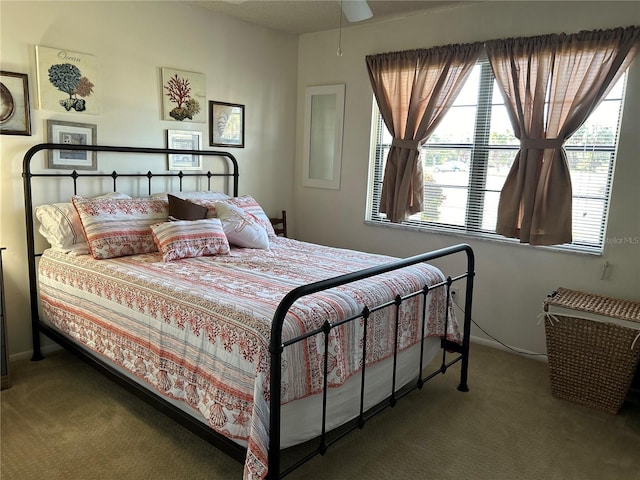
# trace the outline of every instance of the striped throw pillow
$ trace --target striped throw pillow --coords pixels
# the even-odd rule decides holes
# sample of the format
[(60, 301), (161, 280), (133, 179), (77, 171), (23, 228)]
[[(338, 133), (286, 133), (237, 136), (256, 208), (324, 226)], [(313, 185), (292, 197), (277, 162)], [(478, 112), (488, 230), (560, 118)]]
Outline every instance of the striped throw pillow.
[(185, 258), (189, 258), (201, 256), (210, 256), (229, 253), (230, 248), (220, 220), (216, 218), (190, 221), (173, 221), (152, 225), (151, 228), (158, 250), (163, 256), (164, 262)]
[[(84, 236), (82, 224), (74, 206), (71, 202), (58, 203), (41, 205), (35, 208), (35, 215), (40, 223), (39, 232), (49, 243), (52, 249), (73, 255), (81, 255), (90, 253), (88, 245)], [(132, 198), (128, 195), (117, 192), (110, 192), (94, 198)]]
[(150, 225), (168, 220), (168, 206), (166, 201), (147, 198), (109, 199), (95, 199), (73, 196), (72, 201), (80, 219), (91, 254), (96, 259), (105, 259), (157, 251)]

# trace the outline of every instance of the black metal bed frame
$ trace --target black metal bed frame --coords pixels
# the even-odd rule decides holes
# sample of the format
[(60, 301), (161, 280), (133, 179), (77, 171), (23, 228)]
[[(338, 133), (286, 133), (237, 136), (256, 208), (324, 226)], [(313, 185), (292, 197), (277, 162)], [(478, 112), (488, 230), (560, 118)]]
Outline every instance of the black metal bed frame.
[[(355, 429), (362, 428), (370, 418), (395, 405), (398, 400), (416, 389), (421, 389), (425, 382), (438, 375), (443, 374), (454, 364), (461, 362), (459, 391), (468, 392), (469, 345), (475, 261), (470, 245), (460, 244), (295, 288), (285, 296), (275, 311), (271, 330), (270, 353), (270, 411), (268, 465), (267, 480), (282, 478), (318, 454), (324, 455), (329, 447)], [(366, 358), (366, 325), (371, 314), (384, 308), (395, 308), (395, 331), (398, 331), (400, 306), (404, 301), (419, 295), (426, 297), (435, 288), (445, 288), (447, 296), (445, 327), (449, 320), (450, 292), (453, 282), (465, 281), (464, 323), (462, 345), (441, 338), (442, 360), (435, 372), (424, 375), (423, 368), (424, 341), (421, 347), (417, 381), (396, 389), (397, 340), (393, 355), (393, 370), (390, 396), (375, 406), (365, 411), (366, 362), (362, 361), (359, 416), (331, 434), (326, 431), (327, 398), (328, 342), (324, 342), (325, 348), (322, 429), (317, 446), (290, 465), (283, 468), (280, 444), (282, 415), (280, 402), (281, 392), (281, 365), (284, 348), (316, 335), (328, 336), (332, 329), (363, 318), (364, 332), (362, 358)], [(87, 361), (110, 378), (176, 421), (235, 459), (244, 463), (246, 449), (201, 422), (157, 394), (134, 381), (99, 357), (79, 347), (66, 337), (39, 320), (36, 260), (41, 254), (36, 252), (33, 208), (32, 179), (38, 177), (71, 178), (73, 182), (73, 193), (77, 193), (77, 180), (83, 177), (113, 178), (113, 190), (117, 191), (117, 179), (121, 177), (148, 178), (148, 190), (151, 195), (152, 179), (156, 177), (171, 177), (179, 179), (181, 191), (183, 177), (206, 177), (209, 185), (213, 177), (232, 179), (233, 196), (238, 196), (238, 162), (229, 152), (206, 150), (199, 151), (159, 148), (86, 145), (68, 145), (46, 143), (36, 145), (26, 152), (23, 163), (23, 173), (33, 350), (33, 361), (42, 359), (40, 337), (42, 333)], [(466, 271), (436, 285), (428, 286), (384, 304), (364, 307), (361, 313), (333, 324), (328, 321), (320, 328), (296, 338), (286, 340), (282, 338), (283, 325), (289, 308), (302, 297), (419, 263), (426, 262), (456, 254), (466, 254)], [(226, 159), (223, 173), (200, 172), (136, 173), (94, 173), (73, 171), (69, 173), (31, 173), (31, 161), (39, 151), (66, 150), (143, 154), (185, 154), (222, 157)], [(427, 302), (423, 300), (422, 328), (425, 333), (427, 315), (426, 308)], [(454, 359), (447, 359), (447, 352), (454, 354)]]

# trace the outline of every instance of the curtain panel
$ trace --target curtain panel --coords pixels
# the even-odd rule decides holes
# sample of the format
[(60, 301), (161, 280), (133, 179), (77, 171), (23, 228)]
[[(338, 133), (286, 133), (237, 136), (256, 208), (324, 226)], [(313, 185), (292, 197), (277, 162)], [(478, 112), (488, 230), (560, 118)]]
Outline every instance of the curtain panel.
[(521, 242), (536, 245), (551, 245), (572, 242), (572, 197), (570, 173), (563, 144), (586, 120), (607, 94), (632, 61), (639, 48), (640, 27), (629, 27), (585, 32), (570, 35), (558, 34), (527, 38), (513, 38), (486, 42), (486, 50), (498, 85), (502, 93), (515, 136), (520, 140), (520, 147), (502, 190), (499, 202), (496, 232), (507, 237), (519, 238)]
[(433, 131), (455, 100), (482, 51), (482, 43), (476, 43), (380, 54), (367, 56), (366, 63), (370, 80), (381, 115), (387, 128), (394, 138), (386, 162), (379, 209), (392, 222), (400, 223), (413, 214), (422, 211), (424, 198), (424, 182), (422, 164), (419, 157), (419, 149)]

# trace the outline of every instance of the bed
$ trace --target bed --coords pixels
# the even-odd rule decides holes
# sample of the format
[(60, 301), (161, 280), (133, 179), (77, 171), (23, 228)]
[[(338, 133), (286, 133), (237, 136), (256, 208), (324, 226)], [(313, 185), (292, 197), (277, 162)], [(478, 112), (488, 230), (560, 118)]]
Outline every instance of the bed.
[[(245, 478), (282, 478), (315, 455), (322, 454), (345, 435), (402, 398), (454, 364), (461, 362), (460, 390), (466, 392), (474, 263), (472, 248), (463, 244), (403, 259), (313, 244), (276, 236), (265, 212), (251, 195), (239, 195), (238, 163), (230, 152), (198, 151), (134, 147), (38, 144), (25, 153), (23, 168), (34, 360), (42, 359), (40, 333), (78, 354), (118, 382), (243, 463)], [(101, 163), (117, 164), (123, 171), (32, 171), (32, 160), (59, 150), (99, 152)], [(209, 163), (209, 171), (144, 170), (174, 154), (199, 154)], [(426, 262), (459, 255), (466, 268), (452, 277)], [(464, 291), (463, 322), (457, 320), (450, 294), (453, 287)], [(282, 451), (305, 442), (313, 447), (284, 466)], [(428, 373), (424, 368), (441, 354), (436, 370)]]

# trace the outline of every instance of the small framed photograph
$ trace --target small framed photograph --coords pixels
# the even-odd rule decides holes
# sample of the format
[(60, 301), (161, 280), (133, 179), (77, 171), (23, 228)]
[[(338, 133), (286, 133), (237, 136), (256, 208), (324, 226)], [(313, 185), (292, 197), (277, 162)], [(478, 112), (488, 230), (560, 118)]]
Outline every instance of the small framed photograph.
[(211, 101), (209, 103), (210, 142), (210, 146), (235, 147), (244, 148), (244, 143), (245, 139), (244, 134), (245, 125), (244, 114), (244, 105), (223, 102)]
[(15, 73), (4, 71), (0, 71), (0, 134), (15, 135), (31, 135), (30, 112), (29, 98), (28, 79), (26, 74)]
[[(167, 144), (169, 149), (190, 150), (202, 150), (202, 133), (198, 131), (167, 130)], [(168, 154), (168, 166), (169, 170), (202, 170), (202, 157), (199, 155), (181, 154)]]
[[(89, 124), (70, 122), (66, 122), (55, 120), (47, 120), (47, 137), (48, 143), (76, 145), (97, 145), (97, 126), (94, 124)], [(50, 150), (48, 158), (48, 168), (86, 170), (97, 170), (97, 152), (93, 152), (80, 150), (66, 150), (62, 148), (59, 150)]]

